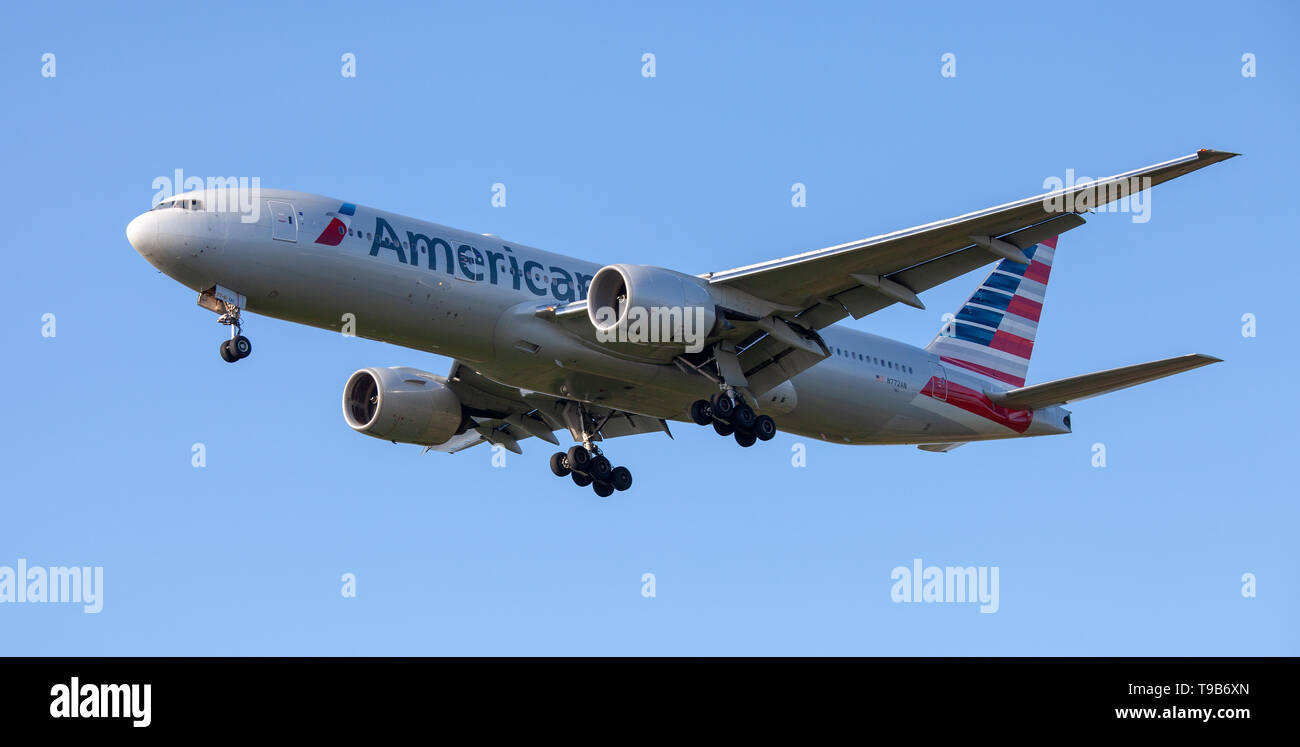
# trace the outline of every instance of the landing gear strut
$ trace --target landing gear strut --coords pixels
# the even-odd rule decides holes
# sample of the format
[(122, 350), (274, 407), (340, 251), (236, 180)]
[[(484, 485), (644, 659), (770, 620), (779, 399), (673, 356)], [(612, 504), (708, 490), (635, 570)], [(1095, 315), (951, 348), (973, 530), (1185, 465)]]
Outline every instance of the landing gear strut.
[(242, 326), (240, 316), (240, 308), (228, 302), (222, 301), (225, 311), (218, 319), (218, 323), (232, 327), (230, 339), (222, 342), (219, 347), (220, 356), (228, 363), (232, 363), (247, 357), (252, 353), (252, 345), (250, 340), (242, 334)]
[(607, 414), (600, 418), (594, 417), (582, 402), (566, 401), (556, 413), (565, 425), (573, 439), (580, 442), (565, 451), (554, 453), (550, 459), (550, 470), (558, 477), (569, 477), (580, 487), (590, 486), (599, 497), (607, 497), (617, 491), (625, 491), (632, 486), (632, 473), (624, 466), (614, 466), (595, 443), (601, 437), (601, 430), (614, 412)]
[(748, 403), (731, 391), (725, 391), (717, 394), (708, 400), (698, 400), (692, 403), (690, 410), (691, 419), (700, 426), (712, 425), (719, 436), (733, 436), (738, 444), (743, 447), (750, 447), (757, 441), (769, 441), (776, 435), (777, 429), (774, 420), (768, 415), (757, 415)]

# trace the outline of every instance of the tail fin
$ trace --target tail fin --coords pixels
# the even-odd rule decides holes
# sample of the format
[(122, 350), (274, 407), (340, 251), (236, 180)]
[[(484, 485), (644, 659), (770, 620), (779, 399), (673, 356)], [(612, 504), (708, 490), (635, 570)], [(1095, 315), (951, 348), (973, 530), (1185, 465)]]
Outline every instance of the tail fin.
[(1006, 259), (999, 262), (953, 318), (945, 318), (945, 326), (925, 349), (940, 356), (942, 362), (974, 372), (990, 379), (1017, 387), (1024, 386), (1058, 238), (1051, 237), (1023, 251), (1031, 261), (1027, 266)]

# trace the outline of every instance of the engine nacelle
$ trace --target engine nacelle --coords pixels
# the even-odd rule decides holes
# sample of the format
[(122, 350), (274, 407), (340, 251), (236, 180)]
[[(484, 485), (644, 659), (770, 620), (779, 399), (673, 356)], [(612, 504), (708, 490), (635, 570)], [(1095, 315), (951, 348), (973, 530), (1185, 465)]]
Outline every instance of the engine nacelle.
[(465, 416), (458, 396), (446, 386), (445, 378), (409, 367), (386, 368), (367, 368), (356, 371), (346, 382), (343, 397), (343, 411), (347, 424), (356, 431), (374, 437), (397, 442), (430, 445), (442, 444), (464, 429)]
[(604, 267), (597, 272), (590, 283), (587, 297), (589, 317), (601, 340), (688, 349), (691, 353), (698, 351), (717, 323), (717, 305), (706, 280), (655, 266), (618, 264)]

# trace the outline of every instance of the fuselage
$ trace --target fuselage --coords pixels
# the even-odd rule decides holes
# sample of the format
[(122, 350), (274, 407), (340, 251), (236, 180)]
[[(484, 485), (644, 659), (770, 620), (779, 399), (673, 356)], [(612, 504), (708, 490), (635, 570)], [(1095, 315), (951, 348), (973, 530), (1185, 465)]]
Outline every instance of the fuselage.
[[(716, 392), (718, 386), (673, 364), (601, 343), (537, 312), (586, 298), (587, 285), (602, 265), (508, 241), (306, 193), (262, 189), (249, 210), (234, 209), (239, 200), (228, 190), (197, 191), (171, 198), (130, 222), (127, 238), (154, 267), (197, 292), (221, 285), (246, 297), (247, 311), (324, 329), (339, 331), (458, 359), (488, 378), (509, 386), (666, 419), (685, 420), (691, 402)], [(983, 393), (1008, 388), (945, 363), (924, 349), (842, 326), (830, 326), (820, 333), (832, 356), (758, 398), (759, 411), (771, 415), (783, 431), (837, 443), (866, 444), (960, 442), (1069, 432), (1069, 414), (1059, 406), (1028, 412), (993, 406)]]

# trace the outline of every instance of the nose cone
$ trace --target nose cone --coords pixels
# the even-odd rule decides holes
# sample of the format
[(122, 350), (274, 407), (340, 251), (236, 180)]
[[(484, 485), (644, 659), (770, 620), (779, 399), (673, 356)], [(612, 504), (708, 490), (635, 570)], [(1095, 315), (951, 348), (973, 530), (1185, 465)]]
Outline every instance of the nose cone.
[(151, 259), (158, 247), (158, 233), (157, 216), (150, 211), (142, 214), (133, 219), (126, 228), (126, 234), (129, 242), (137, 252), (147, 259)]

